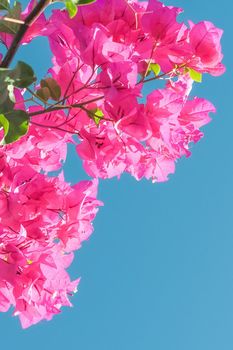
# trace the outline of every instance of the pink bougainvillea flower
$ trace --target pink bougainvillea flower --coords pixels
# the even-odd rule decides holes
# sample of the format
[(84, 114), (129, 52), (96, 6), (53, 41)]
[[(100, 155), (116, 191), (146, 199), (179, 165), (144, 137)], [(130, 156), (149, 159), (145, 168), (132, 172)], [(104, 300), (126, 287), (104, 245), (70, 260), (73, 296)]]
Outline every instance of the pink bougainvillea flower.
[(215, 76), (223, 74), (225, 70), (225, 68), (221, 62), (223, 58), (223, 55), (221, 51), (221, 47), (220, 42), (223, 32), (222, 30), (214, 26), (213, 23), (205, 21), (194, 25), (191, 21), (189, 23), (191, 28), (189, 34), (189, 40), (190, 44), (193, 54), (191, 61), (191, 66), (202, 72), (207, 72)]
[[(80, 6), (76, 16), (71, 19), (65, 10), (54, 10), (47, 20), (43, 14), (31, 25), (21, 43), (26, 44), (39, 35), (47, 36), (52, 53), (52, 66), (47, 73), (57, 82), (61, 90), (60, 100), (56, 99), (56, 108), (52, 108), (47, 100), (48, 107), (44, 110), (43, 104), (29, 106), (24, 103), (24, 90), (15, 89), (16, 109), (30, 112), (30, 124), (28, 133), (14, 143), (0, 146), (0, 312), (6, 312), (10, 307), (14, 308), (13, 314), (19, 316), (22, 326), (26, 328), (43, 320), (49, 320), (55, 315), (60, 313), (63, 306), (71, 306), (70, 297), (77, 290), (79, 279), (71, 280), (67, 271), (73, 259), (73, 254), (93, 232), (92, 224), (101, 202), (97, 200), (97, 178), (119, 177), (126, 171), (138, 180), (145, 178), (155, 182), (167, 181), (170, 174), (174, 173), (177, 159), (190, 156), (190, 144), (197, 142), (203, 137), (202, 127), (211, 120), (210, 114), (216, 111), (210, 102), (202, 98), (190, 97), (195, 73), (200, 78), (201, 72), (220, 76), (224, 71), (220, 41), (223, 31), (207, 21), (187, 26), (177, 20), (181, 9), (171, 6), (167, 6), (156, 0), (143, 1), (133, 0), (97, 0), (87, 6)], [(73, 144), (87, 174), (95, 179), (71, 185), (67, 183), (61, 170), (66, 159), (68, 144)], [(8, 48), (12, 41), (13, 35), (0, 33), (1, 40)], [(25, 19), (36, 3), (32, 0), (20, 18)], [(145, 95), (144, 85), (151, 80), (151, 91)], [(50, 171), (61, 171), (59, 176), (49, 176)]]
[(49, 177), (39, 173), (31, 167), (29, 162), (25, 165), (8, 156), (6, 152), (1, 154), (0, 197), (1, 210), (0, 225), (0, 311), (7, 311), (11, 305), (15, 308), (14, 314), (19, 316), (22, 326), (25, 328), (44, 319), (50, 320), (53, 315), (58, 313), (63, 305), (70, 306), (69, 296), (76, 291), (79, 279), (71, 282), (66, 269), (72, 263), (73, 251), (81, 247), (81, 243), (89, 237), (93, 229), (91, 224), (101, 204), (96, 198), (97, 190), (97, 180), (91, 181), (84, 181), (72, 186), (66, 183), (62, 177)]

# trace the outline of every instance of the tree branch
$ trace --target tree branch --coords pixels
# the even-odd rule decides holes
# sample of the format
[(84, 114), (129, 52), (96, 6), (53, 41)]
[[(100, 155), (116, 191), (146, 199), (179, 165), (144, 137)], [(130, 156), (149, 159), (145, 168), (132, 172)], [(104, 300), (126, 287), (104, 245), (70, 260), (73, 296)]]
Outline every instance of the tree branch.
[[(92, 103), (104, 98), (104, 96), (99, 96), (101, 97), (97, 97), (90, 100), (75, 104), (69, 105), (61, 105), (53, 107), (53, 106), (47, 108), (43, 110), (40, 110), (28, 113), (28, 116), (31, 117), (39, 115), (56, 111), (61, 110), (65, 110), (75, 108), (84, 109), (84, 106), (88, 104)], [(3, 114), (7, 115), (7, 112)]]
[(20, 27), (18, 31), (15, 35), (11, 45), (4, 58), (0, 65), (1, 68), (7, 68), (10, 64), (16, 53), (19, 47), (20, 43), (31, 24), (35, 23), (34, 22), (40, 15), (51, 1), (52, 0), (40, 0), (30, 13), (26, 18), (24, 22)]

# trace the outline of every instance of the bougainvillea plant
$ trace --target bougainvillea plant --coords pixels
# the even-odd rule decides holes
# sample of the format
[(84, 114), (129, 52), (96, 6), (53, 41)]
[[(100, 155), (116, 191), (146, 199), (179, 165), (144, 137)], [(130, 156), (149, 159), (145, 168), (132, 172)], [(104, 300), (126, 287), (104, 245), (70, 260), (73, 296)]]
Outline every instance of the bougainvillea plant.
[[(23, 12), (19, 2), (11, 4), (6, 0), (0, 0), (0, 37), (2, 53), (0, 57), (0, 284), (0, 311), (5, 312), (13, 305), (13, 315), (18, 315), (24, 328), (60, 313), (62, 305), (71, 305), (69, 298), (77, 289), (79, 278), (71, 282), (67, 269), (72, 262), (73, 252), (81, 247), (82, 241), (88, 238), (92, 232), (92, 222), (102, 202), (96, 199), (98, 178), (120, 177), (126, 171), (138, 180), (145, 178), (157, 182), (166, 181), (169, 174), (174, 173), (177, 159), (190, 155), (189, 144), (200, 140), (203, 134), (199, 129), (210, 121), (210, 113), (216, 111), (212, 103), (202, 98), (188, 98), (193, 84), (202, 80), (202, 74), (221, 75), (224, 71), (220, 42), (222, 30), (215, 27), (211, 22), (205, 21), (196, 24), (190, 21), (187, 26), (176, 19), (183, 9), (165, 5), (156, 0), (143, 1), (133, 0), (65, 0), (63, 8), (54, 10), (47, 16), (46, 7), (53, 5), (51, 0), (31, 1)], [(11, 66), (21, 44), (28, 44), (37, 36), (47, 37), (53, 55), (52, 66), (41, 81), (37, 81), (33, 68), (21, 61)], [(84, 169), (93, 180), (80, 182), (72, 186), (65, 181), (62, 171), (69, 143), (74, 144), (78, 155), (82, 160)], [(142, 88), (150, 81), (155, 89), (143, 99)], [(61, 169), (59, 176), (50, 176), (49, 172)], [(156, 84), (158, 80), (165, 82), (163, 88), (157, 88)]]

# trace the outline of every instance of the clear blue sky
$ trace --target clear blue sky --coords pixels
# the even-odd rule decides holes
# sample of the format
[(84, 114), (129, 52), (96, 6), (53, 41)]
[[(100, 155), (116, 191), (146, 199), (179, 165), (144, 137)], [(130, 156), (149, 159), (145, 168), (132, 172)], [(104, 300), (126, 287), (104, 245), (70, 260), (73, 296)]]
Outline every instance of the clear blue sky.
[[(74, 308), (63, 308), (63, 313), (49, 322), (45, 322), (24, 331), (20, 327), (17, 319), (10, 317), (11, 312), (0, 315), (0, 349), (40, 349), (124, 350), (233, 350), (233, 344), (233, 170), (232, 143), (233, 124), (232, 105), (233, 101), (232, 84), (232, 19), (233, 3), (229, 0), (216, 1), (204, 0), (165, 0), (166, 4), (183, 7), (185, 11), (184, 20), (191, 19), (195, 22), (206, 19), (211, 21), (225, 30), (223, 40), (224, 62), (227, 67), (227, 73), (219, 78), (204, 76), (203, 84), (196, 86), (194, 94), (210, 99), (217, 108), (217, 114), (213, 116), (213, 122), (204, 128), (205, 136), (199, 144), (194, 146), (192, 157), (188, 159), (182, 159), (177, 165), (177, 170), (168, 183), (154, 184), (145, 181), (139, 182), (125, 175), (119, 180), (100, 181), (99, 198), (105, 202), (95, 221), (95, 231), (90, 240), (86, 242), (76, 256), (71, 272), (73, 276), (82, 276), (79, 292), (73, 299)], [(44, 39), (37, 39), (32, 46), (24, 47), (18, 57), (36, 66), (40, 75), (48, 68), (47, 46)], [(65, 171), (67, 180), (76, 181), (85, 177), (77, 157), (71, 151)]]

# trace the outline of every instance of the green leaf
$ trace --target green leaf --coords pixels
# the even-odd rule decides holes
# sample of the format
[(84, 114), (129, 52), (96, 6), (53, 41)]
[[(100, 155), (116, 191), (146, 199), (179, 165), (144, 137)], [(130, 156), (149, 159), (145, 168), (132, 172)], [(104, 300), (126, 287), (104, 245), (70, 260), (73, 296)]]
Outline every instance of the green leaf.
[(0, 90), (5, 89), (10, 85), (20, 88), (24, 88), (27, 87), (33, 83), (36, 79), (34, 72), (31, 67), (27, 64), (21, 61), (19, 61), (14, 69), (4, 68), (0, 68)]
[(1, 85), (0, 92), (0, 113), (3, 113), (12, 109), (13, 109), (14, 105), (14, 103), (9, 97), (9, 92), (6, 85), (2, 90), (2, 86)]
[(78, 6), (83, 5), (91, 4), (92, 3), (96, 2), (96, 0), (78, 0), (77, 3)]
[(0, 68), (0, 113), (2, 114), (10, 112), (13, 110), (15, 102), (14, 88), (16, 87), (20, 88), (24, 88), (32, 84), (35, 80), (34, 72), (30, 66), (23, 62), (19, 61), (15, 69)]
[(198, 83), (202, 82), (202, 74), (200, 72), (193, 70), (195, 69), (189, 68), (188, 69), (188, 73), (189, 71), (190, 78), (197, 82), (200, 82)]
[[(19, 29), (20, 25), (19, 23), (15, 23), (2, 19), (0, 21), (0, 32), (2, 32), (10, 34), (16, 34)], [(17, 20), (21, 19), (21, 14), (22, 10), (21, 5), (19, 2), (15, 2), (13, 8), (9, 9), (8, 8), (8, 12), (5, 17), (7, 17), (13, 19), (17, 19)], [(4, 0), (0, 0), (2, 2), (4, 2)]]
[(13, 109), (15, 101), (14, 91), (14, 87), (9, 83), (4, 81), (8, 78), (7, 74), (9, 74), (9, 71), (3, 70), (0, 69), (0, 113), (3, 113)]
[(12, 143), (16, 141), (27, 133), (29, 124), (29, 117), (27, 113), (25, 111), (21, 110), (14, 110), (3, 115), (4, 114), (0, 114), (0, 125), (3, 127), (4, 131), (4, 137), (1, 143), (4, 144), (8, 144)]
[(78, 10), (76, 2), (71, 0), (66, 0), (65, 3), (66, 8), (68, 12), (70, 18), (72, 18), (76, 15)]
[(13, 89), (12, 85), (7, 85), (1, 78), (1, 73), (0, 76), (0, 113), (3, 113), (13, 109), (14, 105), (14, 93), (12, 96), (13, 90)]
[(43, 88), (48, 88), (50, 94), (49, 98), (50, 96), (53, 100), (58, 101), (60, 99), (61, 95), (61, 89), (56, 80), (50, 77), (49, 77), (45, 79), (42, 79), (40, 83), (42, 89)]
[(65, 5), (71, 19), (72, 18), (76, 16), (78, 10), (78, 6), (87, 5), (92, 3), (96, 1), (97, 0), (64, 0), (62, 1), (66, 4)]
[(9, 122), (5, 116), (3, 115), (5, 114), (0, 114), (0, 125), (2, 129), (3, 127), (4, 131), (4, 135), (8, 135), (7, 134), (9, 130)]
[(103, 120), (104, 115), (102, 111), (98, 108), (91, 110), (88, 112), (89, 117), (94, 120), (95, 124), (98, 126), (101, 120), (102, 118)]
[(15, 103), (14, 87), (12, 84), (11, 84), (10, 83), (7, 87), (9, 99), (14, 103)]
[(18, 61), (18, 62), (15, 69), (11, 70), (10, 75), (9, 73), (10, 78), (15, 82), (11, 83), (16, 87), (23, 88), (25, 88), (32, 84), (36, 79), (35, 75), (33, 70), (29, 65), (22, 61)]
[(157, 76), (158, 76), (161, 70), (161, 68), (159, 64), (155, 63), (151, 63), (149, 67), (149, 69), (151, 72), (152, 70), (156, 77)]
[(9, 10), (10, 6), (8, 5), (10, 5), (8, 0), (0, 0), (0, 10)]

